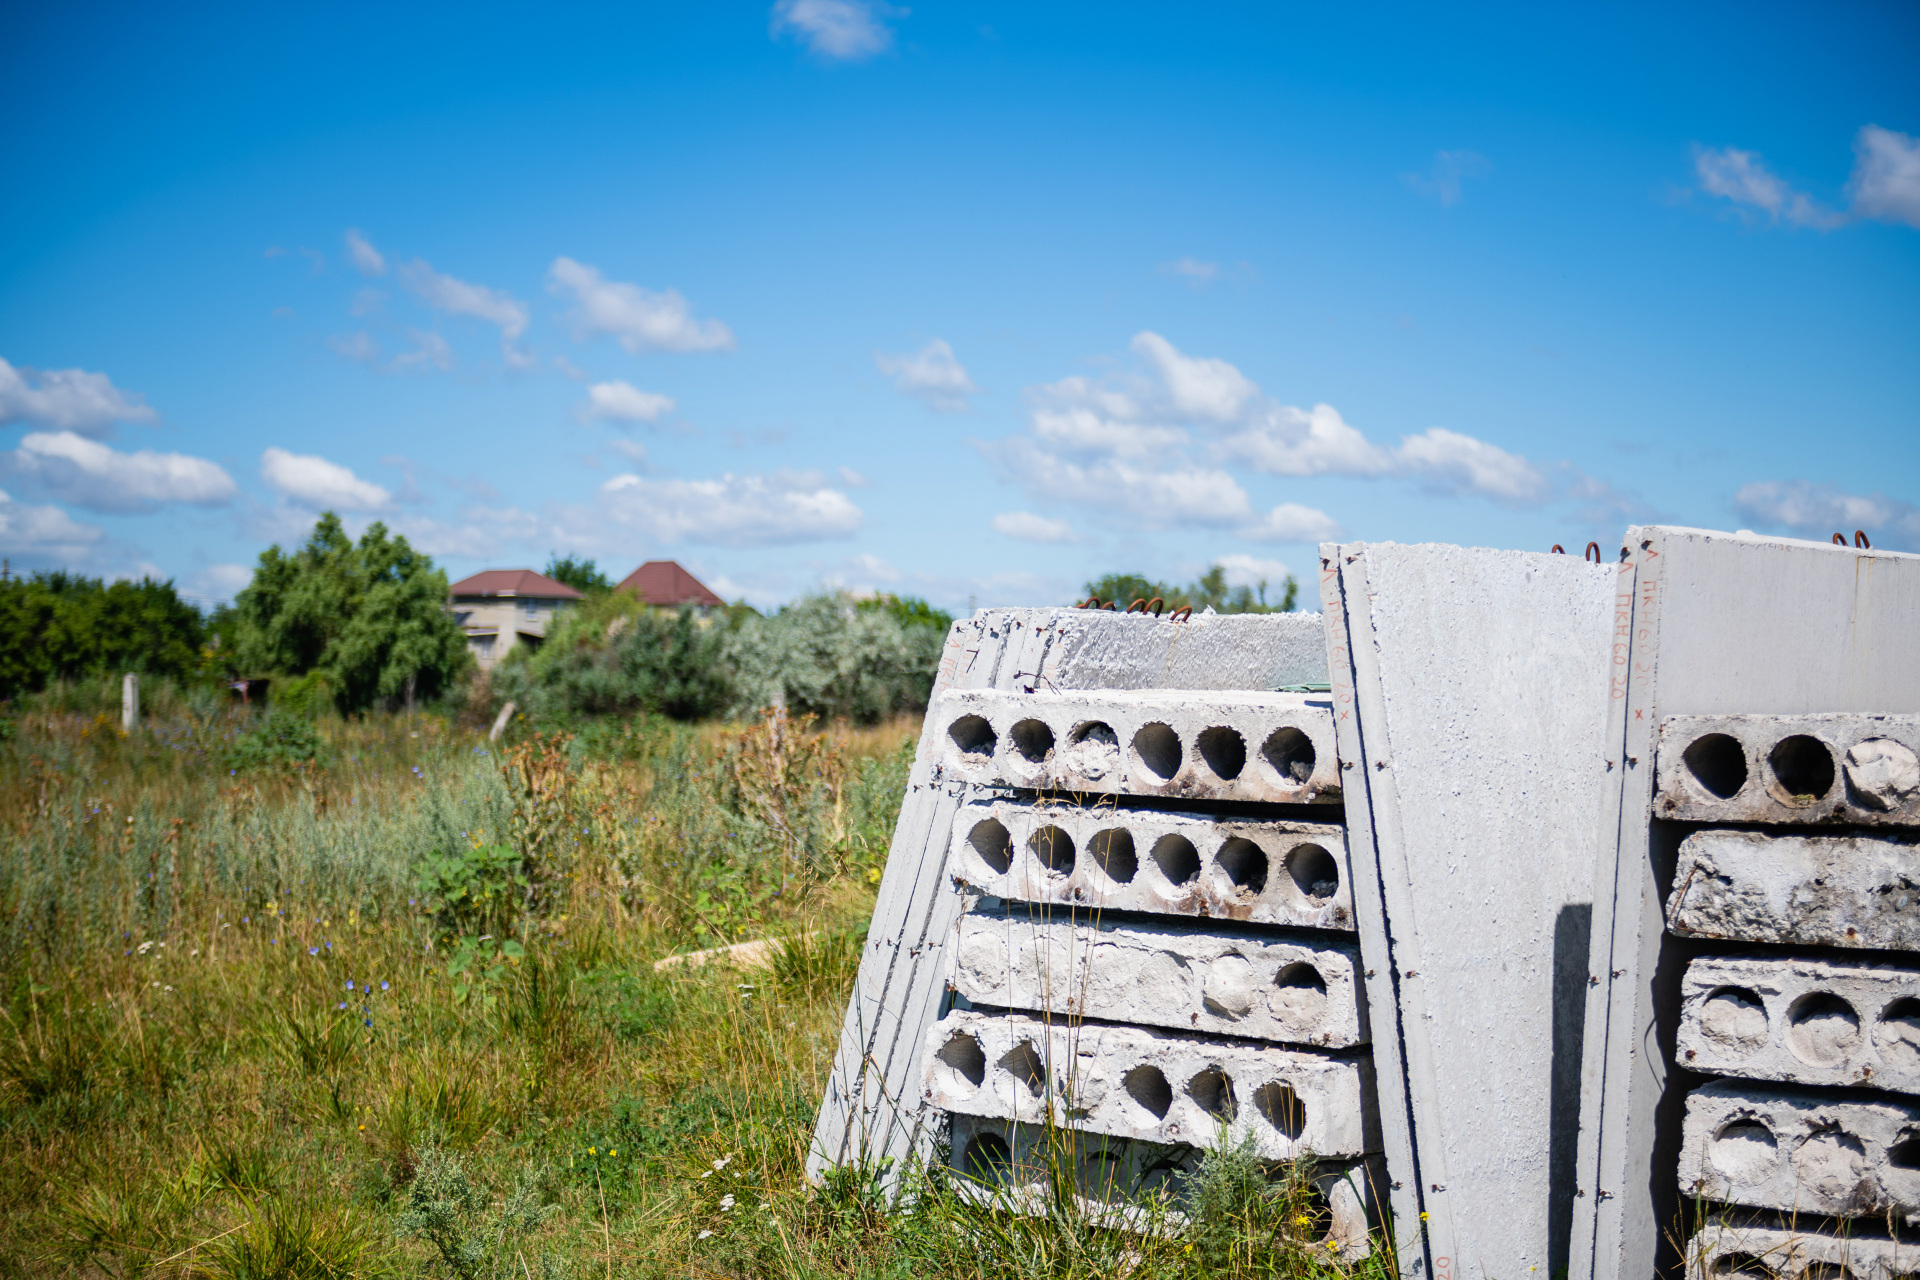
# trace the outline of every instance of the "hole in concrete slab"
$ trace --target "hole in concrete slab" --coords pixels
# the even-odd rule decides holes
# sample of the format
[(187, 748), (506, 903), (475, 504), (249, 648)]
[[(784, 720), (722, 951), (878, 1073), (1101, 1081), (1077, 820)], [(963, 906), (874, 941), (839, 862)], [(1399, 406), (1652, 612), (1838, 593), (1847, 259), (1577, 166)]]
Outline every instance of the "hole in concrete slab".
[(1325, 1015), (1326, 1001), (1326, 983), (1321, 973), (1309, 962), (1298, 962), (1284, 966), (1275, 977), (1276, 992), (1272, 998), (1273, 1011), (1283, 1021), (1296, 1027), (1318, 1029), (1317, 1025)]
[(1732, 1252), (1717, 1256), (1708, 1268), (1709, 1274), (1716, 1276), (1763, 1277), (1767, 1280), (1777, 1280), (1777, 1272), (1754, 1255), (1742, 1252)]
[(1187, 1085), (1187, 1093), (1203, 1111), (1223, 1121), (1232, 1121), (1237, 1109), (1231, 1080), (1219, 1068), (1209, 1067), (1196, 1074)]
[(963, 764), (976, 767), (989, 763), (997, 742), (997, 737), (990, 723), (981, 716), (969, 714), (959, 718), (949, 727), (948, 734), (960, 754)]
[(1888, 1004), (1880, 1014), (1874, 1037), (1883, 1061), (1890, 1067), (1909, 1072), (1920, 1070), (1920, 998), (1902, 997)]
[(1842, 998), (1829, 992), (1815, 991), (1802, 996), (1789, 1007), (1787, 1015), (1788, 1025), (1786, 1038), (1791, 1051), (1803, 1061), (1816, 1066), (1836, 1066), (1846, 1061), (1857, 1050), (1860, 1040), (1859, 1018), (1852, 1006)]
[(982, 1182), (998, 1184), (1011, 1164), (1011, 1152), (1006, 1142), (998, 1135), (990, 1133), (978, 1133), (968, 1142), (963, 1159), (964, 1172), (970, 1177)]
[(1890, 1166), (1905, 1170), (1920, 1170), (1920, 1132), (1911, 1129), (1901, 1131), (1896, 1140), (1888, 1149), (1887, 1159)]
[(1744, 749), (1737, 739), (1722, 733), (1709, 733), (1693, 741), (1683, 753), (1683, 763), (1694, 781), (1713, 798), (1730, 799), (1746, 785), (1748, 770)]
[(1131, 1100), (1157, 1119), (1164, 1119), (1172, 1103), (1171, 1088), (1164, 1074), (1152, 1064), (1140, 1064), (1125, 1074), (1122, 1082), (1124, 1090)]
[(1110, 725), (1100, 721), (1089, 721), (1076, 726), (1069, 734), (1067, 747), (1057, 756), (1057, 762), (1068, 771), (1092, 781), (1100, 781), (1117, 772), (1120, 764), (1120, 752), (1117, 735)]
[(1288, 726), (1278, 729), (1268, 737), (1262, 748), (1262, 754), (1284, 784), (1303, 785), (1311, 778), (1316, 760), (1316, 753), (1311, 739), (1300, 729)]
[(1734, 1121), (1722, 1127), (1714, 1136), (1709, 1145), (1708, 1160), (1719, 1172), (1736, 1184), (1747, 1184), (1762, 1181), (1772, 1173), (1777, 1162), (1777, 1143), (1771, 1131), (1757, 1120), (1744, 1119)]
[(1769, 789), (1783, 804), (1808, 805), (1818, 802), (1831, 791), (1837, 775), (1832, 751), (1821, 741), (1809, 735), (1792, 735), (1775, 744), (1768, 757), (1768, 765), (1772, 778)]
[(1005, 874), (1010, 870), (1012, 854), (1010, 834), (1005, 826), (996, 819), (990, 818), (975, 824), (969, 836), (969, 843), (983, 861), (997, 874)]
[(1044, 1065), (1036, 1047), (1029, 1041), (1022, 1041), (1002, 1057), (998, 1065), (1025, 1085), (1030, 1094), (1037, 1097), (1043, 1092), (1046, 1079)]
[(1337, 863), (1330, 852), (1318, 844), (1304, 843), (1291, 849), (1286, 857), (1285, 867), (1295, 887), (1311, 906), (1323, 907), (1333, 899), (1339, 888), (1339, 873)]
[(1127, 1190), (1124, 1184), (1126, 1162), (1124, 1150), (1117, 1147), (1100, 1146), (1085, 1151), (1076, 1174), (1076, 1184), (1081, 1193), (1100, 1200), (1113, 1200), (1122, 1198)]
[(950, 1087), (959, 1086), (963, 1080), (967, 1088), (976, 1089), (984, 1082), (986, 1066), (983, 1048), (977, 1038), (965, 1032), (959, 1032), (950, 1037), (935, 1056), (948, 1070)]
[(1752, 1052), (1766, 1042), (1768, 1025), (1764, 1004), (1754, 992), (1727, 985), (1711, 992), (1701, 1009), (1701, 1028), (1705, 1037), (1716, 1045), (1743, 1054)]
[(1800, 1272), (1799, 1280), (1854, 1280), (1854, 1273), (1843, 1264), (1831, 1262), (1815, 1261), (1810, 1263)]
[(1206, 766), (1217, 776), (1224, 780), (1235, 780), (1243, 770), (1247, 756), (1245, 740), (1239, 732), (1230, 727), (1216, 726), (1205, 729), (1198, 737), (1196, 746)]
[(1306, 1110), (1296, 1092), (1290, 1085), (1280, 1082), (1269, 1082), (1255, 1091), (1253, 1099), (1257, 1111), (1288, 1139), (1298, 1139), (1305, 1128)]
[(1157, 840), (1151, 851), (1151, 857), (1163, 876), (1174, 886), (1186, 886), (1196, 879), (1200, 870), (1200, 859), (1194, 845), (1184, 837), (1169, 833)]
[(1028, 718), (1017, 722), (1010, 731), (1010, 740), (1014, 748), (1026, 762), (1036, 765), (1043, 764), (1051, 753), (1054, 746), (1054, 736), (1050, 727), (1042, 721), (1034, 718)]
[(1892, 739), (1882, 737), (1863, 740), (1848, 748), (1843, 763), (1851, 797), (1855, 803), (1870, 810), (1887, 811), (1904, 806), (1920, 791), (1920, 757), (1912, 748)]
[(1252, 964), (1242, 955), (1230, 954), (1217, 957), (1207, 964), (1202, 975), (1203, 1006), (1211, 1015), (1237, 1020), (1250, 1012), (1256, 997), (1257, 978)]
[(1266, 886), (1269, 868), (1268, 854), (1251, 840), (1239, 837), (1227, 839), (1215, 856), (1215, 862), (1228, 881), (1233, 893), (1244, 900), (1258, 896)]
[(1071, 873), (1075, 862), (1075, 848), (1073, 840), (1065, 830), (1057, 826), (1048, 825), (1039, 829), (1029, 838), (1028, 846), (1046, 869), (1055, 874), (1064, 876)]
[(1793, 1149), (1791, 1163), (1801, 1186), (1824, 1198), (1844, 1199), (1852, 1196), (1866, 1176), (1867, 1166), (1864, 1144), (1857, 1137), (1836, 1128), (1829, 1128), (1813, 1134)]
[(1171, 780), (1179, 771), (1183, 755), (1182, 747), (1178, 736), (1168, 725), (1156, 722), (1145, 725), (1134, 735), (1132, 746), (1134, 756), (1155, 781), (1164, 782)]
[(1110, 828), (1096, 833), (1089, 842), (1089, 852), (1095, 862), (1111, 881), (1121, 884), (1131, 883), (1138, 870), (1138, 861), (1132, 834), (1124, 828)]

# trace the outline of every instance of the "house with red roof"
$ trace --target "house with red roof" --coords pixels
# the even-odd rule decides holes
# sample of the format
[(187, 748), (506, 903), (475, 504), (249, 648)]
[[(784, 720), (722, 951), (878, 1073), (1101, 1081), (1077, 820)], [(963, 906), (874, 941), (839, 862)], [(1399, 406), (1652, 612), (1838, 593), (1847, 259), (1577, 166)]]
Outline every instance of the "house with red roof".
[(724, 606), (725, 601), (675, 561), (660, 560), (645, 562), (619, 583), (616, 589), (630, 591), (642, 602), (650, 606), (672, 608), (692, 606), (702, 610)]
[(466, 633), (468, 646), (482, 670), (489, 670), (518, 644), (538, 645), (543, 641), (556, 613), (582, 599), (581, 591), (529, 569), (489, 569), (451, 585), (449, 608)]

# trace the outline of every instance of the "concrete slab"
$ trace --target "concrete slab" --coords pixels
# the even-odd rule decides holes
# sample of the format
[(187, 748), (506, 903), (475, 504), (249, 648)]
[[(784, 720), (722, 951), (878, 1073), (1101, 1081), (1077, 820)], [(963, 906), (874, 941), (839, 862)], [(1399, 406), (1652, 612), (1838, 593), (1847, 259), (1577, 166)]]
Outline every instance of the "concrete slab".
[(1872, 714), (1822, 714), (1814, 715), (1672, 716), (1660, 723), (1654, 813), (1660, 817), (1686, 821), (1912, 826), (1920, 820), (1920, 716)]
[(1350, 943), (1304, 944), (1243, 932), (1193, 932), (1191, 926), (1118, 923), (1084, 912), (1077, 915), (1013, 904), (999, 911), (974, 911), (963, 917), (954, 954), (953, 984), (971, 1003), (1326, 1048), (1347, 1048), (1366, 1042), (1366, 1025), (1357, 949)]
[(1920, 837), (1887, 833), (1852, 835), (1772, 835), (1756, 831), (1706, 830), (1689, 835), (1681, 844), (1667, 911), (1668, 928), (1677, 935), (1757, 942), (1889, 950), (1920, 950)]
[(980, 894), (1020, 901), (1083, 906), (1351, 931), (1353, 910), (1343, 830), (1336, 824), (1234, 819), (1152, 810), (995, 800), (967, 804), (954, 815), (948, 865), (955, 880)]
[(949, 691), (934, 701), (928, 713), (942, 728), (941, 768), (972, 784), (1097, 794), (1125, 794), (1268, 803), (1308, 803), (1337, 798), (1340, 783), (1328, 701), (1324, 695), (1219, 691), (1200, 698), (1179, 690), (1155, 690), (1011, 695), (989, 691)]
[(1367, 1063), (1307, 1051), (1205, 1039), (1138, 1028), (956, 1010), (928, 1030), (923, 1093), (928, 1104), (950, 1112), (1046, 1124), (1150, 1142), (1210, 1148), (1221, 1142), (1236, 1145), (1249, 1136), (1261, 1158), (1360, 1157), (1379, 1149)]
[(1716, 1202), (1814, 1215), (1853, 1216), (1892, 1215), (1911, 1224), (1920, 1221), (1920, 1104), (1863, 1096), (1834, 1095), (1774, 1085), (1721, 1080), (1695, 1090), (1688, 1096), (1677, 1178), (1682, 1193)]
[(1920, 972), (1889, 966), (1861, 965), (1814, 959), (1700, 957), (1689, 964), (1682, 988), (1682, 1012), (1677, 1044), (1678, 1059), (1694, 1071), (1802, 1084), (1871, 1087), (1920, 1094)]
[(1714, 1223), (1696, 1233), (1686, 1247), (1686, 1277), (1691, 1280), (1737, 1277), (1767, 1280), (1909, 1280), (1920, 1271), (1920, 1244), (1867, 1236), (1842, 1236), (1772, 1227)]

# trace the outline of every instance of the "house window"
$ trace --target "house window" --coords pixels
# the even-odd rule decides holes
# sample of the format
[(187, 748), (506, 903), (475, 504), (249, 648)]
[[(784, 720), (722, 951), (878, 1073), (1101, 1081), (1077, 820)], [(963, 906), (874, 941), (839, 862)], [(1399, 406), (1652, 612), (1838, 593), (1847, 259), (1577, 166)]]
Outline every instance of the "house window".
[(495, 636), (491, 635), (469, 636), (469, 642), (476, 656), (483, 659), (491, 658), (494, 648)]
[(537, 615), (539, 607), (538, 601), (533, 599), (527, 599), (524, 603), (525, 612), (529, 618)]

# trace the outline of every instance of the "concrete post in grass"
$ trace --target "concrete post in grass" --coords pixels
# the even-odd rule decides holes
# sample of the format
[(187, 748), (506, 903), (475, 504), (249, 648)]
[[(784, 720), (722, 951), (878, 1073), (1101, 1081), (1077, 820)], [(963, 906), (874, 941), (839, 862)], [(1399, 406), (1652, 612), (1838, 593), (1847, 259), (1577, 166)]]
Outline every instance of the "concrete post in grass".
[(123, 733), (131, 733), (137, 724), (139, 712), (138, 676), (134, 673), (124, 673), (122, 683), (122, 697), (121, 720)]

